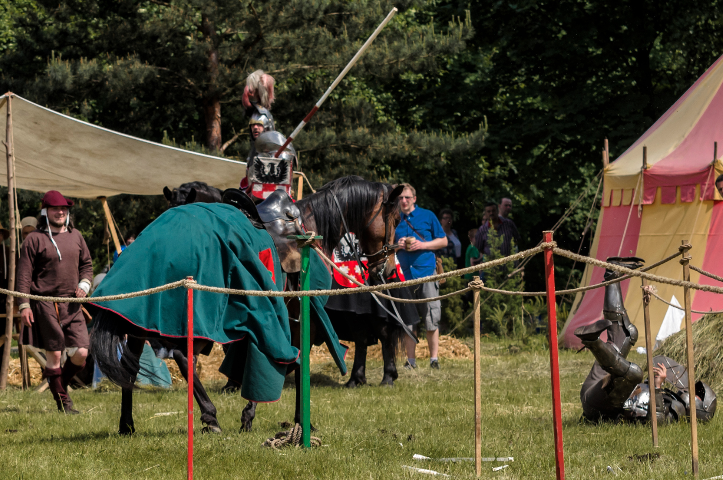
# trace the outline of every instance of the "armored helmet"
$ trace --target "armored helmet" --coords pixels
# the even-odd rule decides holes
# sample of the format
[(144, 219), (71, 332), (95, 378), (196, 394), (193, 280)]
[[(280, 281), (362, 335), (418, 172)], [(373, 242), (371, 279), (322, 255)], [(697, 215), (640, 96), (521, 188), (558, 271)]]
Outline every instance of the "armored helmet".
[(254, 112), (250, 115), (249, 124), (249, 129), (252, 125), (259, 124), (263, 126), (265, 132), (274, 131), (275, 127), (273, 117), (269, 110), (259, 106), (255, 106)]
[[(701, 381), (695, 383), (695, 406), (697, 419), (702, 422), (707, 422), (713, 418), (717, 405), (717, 398), (714, 392), (708, 385)], [(680, 396), (685, 405), (687, 415), (690, 415), (690, 399), (687, 391), (680, 392)]]

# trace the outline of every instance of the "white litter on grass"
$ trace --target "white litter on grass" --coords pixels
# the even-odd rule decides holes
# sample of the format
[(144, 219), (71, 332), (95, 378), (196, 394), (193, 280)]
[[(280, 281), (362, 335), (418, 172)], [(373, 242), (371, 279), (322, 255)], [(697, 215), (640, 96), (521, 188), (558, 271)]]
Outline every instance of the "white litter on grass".
[(155, 416), (149, 418), (153, 418), (165, 416), (169, 416), (179, 414), (182, 412), (160, 412), (153, 415)]
[[(433, 458), (425, 456), (418, 454), (414, 454), (413, 457), (414, 460), (431, 460), (449, 462), (474, 461), (474, 458), (466, 457), (444, 458)], [(510, 462), (514, 461), (514, 457), (485, 457), (480, 459), (483, 461), (490, 462), (494, 461), (505, 462)]]
[(501, 466), (492, 468), (492, 470), (493, 472), (502, 470), (510, 466), (508, 465), (503, 465)]
[(426, 469), (422, 469), (415, 467), (403, 465), (402, 467), (405, 468), (421, 473), (432, 475), (440, 475), (445, 477), (449, 477), (450, 476), (436, 471)]
[(704, 480), (719, 480), (723, 479), (723, 475), (719, 475), (717, 476), (708, 478)]

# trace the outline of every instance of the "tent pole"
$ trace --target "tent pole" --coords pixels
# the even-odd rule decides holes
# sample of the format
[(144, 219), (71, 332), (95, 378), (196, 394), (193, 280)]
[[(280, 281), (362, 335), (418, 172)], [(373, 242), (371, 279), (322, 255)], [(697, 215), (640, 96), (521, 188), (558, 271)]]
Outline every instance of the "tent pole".
[[(13, 135), (12, 116), (12, 94), (8, 94), (7, 100), (6, 141), (4, 142), (6, 150), (7, 166), (8, 200), (10, 235), (10, 240), (8, 274), (8, 289), (12, 291), (15, 287), (16, 248), (15, 207), (15, 201), (14, 191), (15, 187), (14, 170)], [(7, 295), (6, 300), (5, 342), (0, 367), (0, 390), (4, 390), (7, 386), (9, 361), (12, 342), (13, 312), (14, 297)]]
[(604, 141), (603, 158), (603, 166), (604, 170), (608, 166), (609, 162), (609, 153), (608, 140), (606, 137)]
[(121, 248), (116, 229), (118, 229), (114, 222), (109, 208), (108, 206), (106, 197), (102, 196), (97, 198), (101, 201), (108, 225), (109, 225), (111, 234), (117, 254), (120, 255), (122, 251)]
[[(691, 300), (690, 289), (684, 286), (684, 301), (686, 333), (686, 345), (688, 380), (688, 387), (690, 410), (691, 445), (692, 461), (692, 473), (695, 478), (698, 478), (699, 472), (699, 463), (697, 431), (697, 414), (695, 406), (695, 371), (694, 356), (693, 335), (691, 315)], [(689, 261), (693, 258), (688, 255), (691, 246), (687, 240), (683, 240), (682, 244), (679, 248), (683, 255), (680, 261), (683, 267), (683, 281), (690, 282), (690, 278)]]

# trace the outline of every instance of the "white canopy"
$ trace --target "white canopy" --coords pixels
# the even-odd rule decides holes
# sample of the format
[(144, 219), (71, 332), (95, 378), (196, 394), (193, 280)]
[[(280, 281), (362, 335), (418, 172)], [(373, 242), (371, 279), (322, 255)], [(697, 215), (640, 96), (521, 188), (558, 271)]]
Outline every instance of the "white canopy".
[[(69, 197), (92, 198), (119, 194), (160, 195), (164, 186), (172, 188), (191, 181), (201, 181), (221, 189), (238, 186), (240, 181), (246, 174), (246, 163), (184, 150), (152, 142), (116, 132), (69, 117), (28, 101), (14, 94), (0, 95), (0, 135), (4, 140), (7, 118), (5, 107), (8, 95), (12, 96), (12, 118), (17, 188), (42, 192), (56, 190)], [(0, 183), (7, 185), (7, 169), (3, 166), (0, 170)]]

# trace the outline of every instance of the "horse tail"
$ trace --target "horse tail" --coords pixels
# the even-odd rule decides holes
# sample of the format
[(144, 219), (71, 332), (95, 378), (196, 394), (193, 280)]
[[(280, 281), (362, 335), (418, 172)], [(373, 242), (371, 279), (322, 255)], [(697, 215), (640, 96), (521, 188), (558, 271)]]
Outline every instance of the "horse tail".
[(137, 373), (140, 369), (139, 358), (131, 352), (129, 348), (124, 348), (124, 341), (129, 330), (127, 321), (114, 313), (104, 309), (99, 309), (94, 318), (94, 323), (90, 338), (90, 353), (101, 371), (111, 382), (123, 388), (133, 389)]

